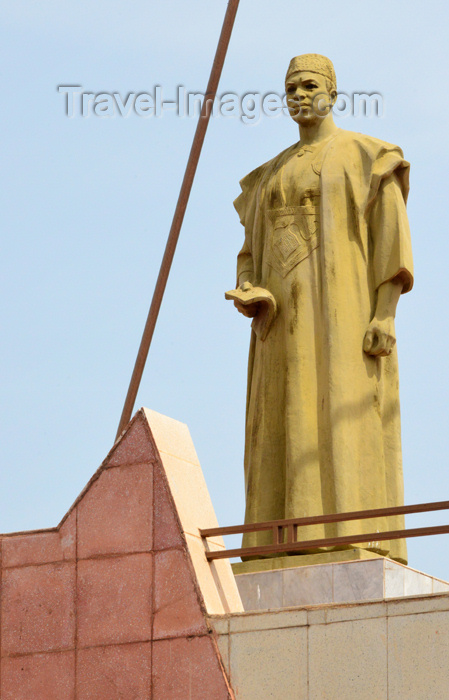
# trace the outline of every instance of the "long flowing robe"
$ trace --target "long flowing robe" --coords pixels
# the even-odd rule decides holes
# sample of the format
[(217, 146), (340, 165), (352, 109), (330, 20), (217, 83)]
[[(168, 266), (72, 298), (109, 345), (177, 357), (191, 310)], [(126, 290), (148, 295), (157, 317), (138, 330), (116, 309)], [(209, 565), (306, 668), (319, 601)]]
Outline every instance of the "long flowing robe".
[[(340, 129), (314, 151), (295, 144), (241, 180), (242, 192), (234, 203), (245, 229), (245, 242), (238, 257), (237, 276), (269, 290), (277, 301), (278, 313), (264, 342), (252, 333), (249, 356), (245, 448), (246, 523), (403, 505), (403, 492), (397, 350), (387, 357), (372, 357), (363, 352), (364, 335), (375, 312), (378, 286), (400, 276), (404, 293), (413, 287), (413, 271), (410, 238), (406, 209), (409, 166), (399, 148), (376, 139)], [(301, 540), (403, 528), (404, 520), (400, 517), (310, 526), (298, 533)], [(404, 540), (373, 542), (358, 545), (406, 563), (407, 557)], [(245, 534), (244, 546), (270, 543), (271, 532)]]

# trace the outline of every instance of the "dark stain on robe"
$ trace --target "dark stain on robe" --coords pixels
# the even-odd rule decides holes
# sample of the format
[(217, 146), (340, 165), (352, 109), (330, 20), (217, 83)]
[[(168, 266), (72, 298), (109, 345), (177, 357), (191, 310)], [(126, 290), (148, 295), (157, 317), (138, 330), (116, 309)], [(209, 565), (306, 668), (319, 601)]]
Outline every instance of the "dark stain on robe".
[(294, 334), (297, 326), (298, 318), (299, 296), (300, 292), (298, 283), (295, 280), (292, 284), (290, 292), (290, 302), (289, 307), (292, 309), (292, 313), (290, 317), (289, 331), (292, 336)]

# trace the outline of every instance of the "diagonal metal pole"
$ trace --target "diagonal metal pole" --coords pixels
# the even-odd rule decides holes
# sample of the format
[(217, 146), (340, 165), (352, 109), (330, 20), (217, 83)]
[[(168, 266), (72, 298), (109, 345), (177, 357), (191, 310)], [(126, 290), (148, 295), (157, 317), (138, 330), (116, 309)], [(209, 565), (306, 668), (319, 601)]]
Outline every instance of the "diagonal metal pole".
[(223, 67), (235, 19), (239, 4), (239, 0), (229, 0), (207, 88), (180, 191), (162, 262), (132, 375), (116, 436), (116, 441), (129, 422), (131, 417), (157, 320), (165, 289), (175, 252), (196, 171)]

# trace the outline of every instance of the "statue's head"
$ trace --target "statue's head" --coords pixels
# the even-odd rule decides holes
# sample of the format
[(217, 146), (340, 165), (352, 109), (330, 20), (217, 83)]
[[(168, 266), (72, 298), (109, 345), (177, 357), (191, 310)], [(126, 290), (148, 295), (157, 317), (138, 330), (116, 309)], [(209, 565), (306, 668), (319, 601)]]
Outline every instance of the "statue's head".
[(336, 76), (333, 64), (327, 57), (317, 54), (305, 54), (293, 58), (290, 62), (285, 81), (288, 107), (293, 120), (302, 125), (312, 124), (328, 116), (337, 98)]

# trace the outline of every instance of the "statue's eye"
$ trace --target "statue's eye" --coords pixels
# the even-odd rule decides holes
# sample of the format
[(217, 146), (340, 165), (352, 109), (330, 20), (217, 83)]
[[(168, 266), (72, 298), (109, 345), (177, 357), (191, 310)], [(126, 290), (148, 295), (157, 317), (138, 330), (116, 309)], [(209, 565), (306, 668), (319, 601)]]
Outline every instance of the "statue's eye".
[(309, 89), (311, 90), (316, 88), (317, 86), (316, 84), (312, 83), (307, 83), (305, 87), (307, 88), (305, 89)]
[(287, 88), (287, 92), (289, 93), (294, 92), (295, 88), (293, 85), (289, 85)]

